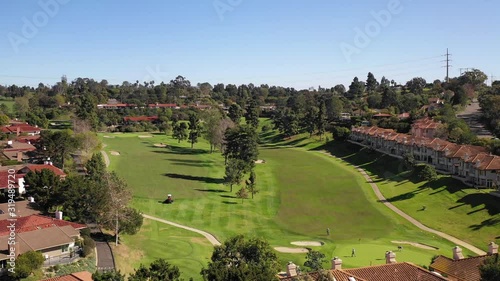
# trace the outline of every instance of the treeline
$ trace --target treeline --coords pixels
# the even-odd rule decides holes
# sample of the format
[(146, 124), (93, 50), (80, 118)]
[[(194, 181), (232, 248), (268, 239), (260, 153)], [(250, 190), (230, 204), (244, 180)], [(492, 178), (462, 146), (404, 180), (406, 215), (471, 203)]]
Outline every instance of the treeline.
[[(10, 117), (17, 117), (44, 128), (48, 126), (49, 120), (74, 114), (77, 118), (88, 121), (94, 130), (103, 130), (115, 125), (122, 125), (124, 116), (150, 116), (167, 115), (178, 120), (187, 120), (192, 112), (199, 112), (195, 109), (175, 110), (171, 113), (163, 109), (149, 108), (145, 105), (159, 103), (174, 103), (178, 105), (193, 105), (200, 104), (231, 109), (232, 105), (238, 106), (244, 112), (250, 102), (254, 102), (257, 106), (274, 105), (281, 117), (276, 117), (276, 126), (284, 131), (285, 136), (296, 132), (300, 126), (311, 132), (313, 115), (321, 114), (330, 122), (340, 117), (342, 112), (357, 116), (361, 119), (370, 120), (372, 115), (379, 112), (396, 115), (407, 111), (413, 116), (423, 115), (422, 107), (428, 104), (431, 97), (439, 98), (456, 109), (467, 104), (470, 99), (495, 90), (485, 85), (487, 77), (481, 70), (474, 69), (446, 82), (436, 80), (431, 83), (420, 77), (413, 78), (405, 83), (398, 83), (385, 77), (378, 80), (373, 73), (369, 72), (365, 81), (356, 76), (347, 88), (340, 84), (330, 88), (317, 87), (305, 90), (299, 90), (289, 87), (247, 84), (240, 85), (199, 83), (194, 85), (185, 77), (179, 76), (167, 83), (162, 82), (156, 85), (155, 81), (130, 83), (126, 81), (119, 85), (109, 84), (106, 80), (98, 81), (87, 78), (78, 78), (70, 82), (64, 77), (53, 86), (39, 84), (37, 88), (13, 85), (6, 87), (0, 86), (0, 96), (11, 98), (15, 100), (14, 112), (10, 112), (5, 106), (0, 108), (2, 112)], [(96, 105), (107, 103), (110, 98), (122, 103), (133, 104), (138, 107), (112, 110), (99, 110)], [(151, 126), (144, 123), (128, 125), (125, 130), (130, 131), (161, 129), (158, 125)], [(322, 131), (321, 117), (315, 116), (317, 130)], [(404, 124), (397, 124), (401, 131), (407, 130)], [(270, 116), (269, 111), (263, 111), (258, 114)], [(496, 120), (491, 114), (486, 117), (490, 120)], [(313, 110), (312, 116), (305, 114)], [(492, 127), (499, 127), (494, 121)]]
[(479, 96), (479, 102), (483, 112), (483, 116), (485, 120), (485, 122), (488, 126), (494, 133), (498, 137), (500, 137), (500, 81), (495, 81), (492, 86), (492, 87)]

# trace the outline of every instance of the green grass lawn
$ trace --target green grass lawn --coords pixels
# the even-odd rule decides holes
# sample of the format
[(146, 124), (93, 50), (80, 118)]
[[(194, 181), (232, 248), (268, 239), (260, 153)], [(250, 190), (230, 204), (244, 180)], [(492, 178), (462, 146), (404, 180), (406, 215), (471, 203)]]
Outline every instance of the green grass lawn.
[(197, 280), (201, 277), (199, 273), (202, 267), (206, 266), (213, 250), (213, 246), (202, 236), (196, 233), (178, 228), (158, 222), (145, 219), (144, 224), (140, 232), (136, 236), (122, 236), (122, 244), (117, 247), (112, 246), (118, 268), (125, 274), (133, 273), (136, 268), (143, 264), (147, 266), (156, 259), (162, 258), (179, 267), (184, 276), (191, 276)]
[(13, 99), (7, 98), (3, 98), (1, 99), (0, 100), (0, 104), (5, 104), (9, 110), (9, 112), (14, 112), (14, 107), (15, 101)]
[[(240, 233), (265, 238), (273, 246), (290, 246), (291, 241), (322, 241), (326, 245), (313, 248), (326, 254), (328, 259), (337, 256), (343, 258), (345, 267), (364, 266), (384, 263), (384, 252), (398, 248), (391, 240), (420, 242), (436, 246), (440, 250), (428, 250), (407, 246), (397, 257), (398, 261), (408, 261), (427, 266), (431, 257), (437, 253), (450, 255), (452, 244), (423, 232), (398, 217), (376, 200), (371, 188), (356, 170), (342, 161), (315, 151), (306, 151), (320, 143), (302, 137), (284, 141), (278, 144), (299, 146), (303, 148), (262, 147), (259, 158), (267, 162), (256, 166), (259, 193), (253, 199), (241, 200), (234, 197), (237, 187), (231, 192), (222, 183), (224, 167), (220, 153), (207, 153), (208, 145), (203, 142), (195, 145), (195, 149), (191, 150), (186, 142), (180, 144), (165, 135), (154, 134), (151, 138), (141, 138), (136, 134), (103, 134), (102, 138), (111, 161), (111, 168), (127, 181), (134, 194), (132, 205), (144, 213), (202, 229), (212, 233), (222, 241), (228, 237)], [(189, 246), (169, 247), (163, 245), (172, 237), (199, 238), (196, 233), (179, 234), (177, 229), (151, 221), (135, 236), (123, 236), (124, 249), (134, 257), (118, 258), (119, 267), (128, 273), (141, 262), (146, 263), (157, 257), (164, 257), (179, 265), (185, 276), (198, 279), (201, 267), (210, 257), (212, 249), (211, 245), (191, 243), (197, 250), (186, 256)], [(287, 261), (293, 261), (300, 266), (304, 263), (305, 254), (278, 254), (284, 267)], [(174, 195), (175, 203), (171, 205), (160, 204), (169, 192)], [(174, 257), (185, 257), (196, 262), (186, 264), (176, 261)], [(351, 248), (356, 248), (357, 258), (350, 258)], [(160, 148), (153, 145), (166, 142), (170, 147)], [(331, 228), (331, 236), (326, 235), (326, 227)], [(111, 151), (119, 152), (121, 155), (111, 155)], [(265, 132), (261, 140), (266, 141)], [(273, 138), (272, 132), (266, 138)]]

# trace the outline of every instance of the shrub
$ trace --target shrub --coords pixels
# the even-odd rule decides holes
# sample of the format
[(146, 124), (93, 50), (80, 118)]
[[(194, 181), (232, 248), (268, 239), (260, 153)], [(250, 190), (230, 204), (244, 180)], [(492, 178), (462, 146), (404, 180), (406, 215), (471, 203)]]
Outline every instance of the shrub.
[(83, 242), (83, 254), (82, 252), (83, 257), (87, 257), (88, 256), (94, 252), (95, 244), (94, 240), (87, 236), (85, 236)]
[(266, 124), (267, 125), (263, 125), (262, 130), (262, 132), (267, 132), (271, 130), (271, 126), (270, 126)]
[(423, 167), (418, 175), (420, 179), (427, 181), (433, 181), (437, 179), (437, 174), (435, 169), (433, 166), (426, 164), (424, 164)]

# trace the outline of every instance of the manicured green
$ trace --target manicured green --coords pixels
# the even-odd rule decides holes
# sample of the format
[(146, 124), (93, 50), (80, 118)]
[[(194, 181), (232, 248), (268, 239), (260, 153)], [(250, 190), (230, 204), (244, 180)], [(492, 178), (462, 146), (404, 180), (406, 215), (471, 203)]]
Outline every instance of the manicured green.
[(213, 247), (202, 235), (155, 221), (145, 219), (144, 224), (140, 232), (134, 236), (122, 235), (122, 244), (117, 247), (112, 246), (118, 268), (125, 274), (133, 273), (135, 268), (138, 268), (140, 264), (148, 265), (155, 260), (162, 257), (170, 263), (179, 267), (183, 277), (187, 280), (192, 276), (196, 280), (201, 280), (200, 272), (202, 267), (206, 266), (212, 253)]
[[(139, 138), (138, 134), (101, 134), (111, 161), (111, 168), (126, 180), (134, 193), (133, 205), (144, 213), (198, 228), (213, 233), (221, 240), (238, 233), (266, 238), (272, 246), (293, 247), (291, 241), (323, 241), (325, 245), (314, 249), (322, 251), (329, 259), (335, 256), (343, 257), (349, 255), (354, 246), (359, 254), (357, 258), (345, 258), (345, 267), (362, 266), (384, 263), (384, 251), (398, 249), (392, 240), (420, 242), (437, 246), (439, 250), (425, 250), (409, 246), (398, 257), (398, 261), (408, 261), (428, 266), (431, 256), (439, 253), (449, 255), (453, 245), (419, 230), (397, 216), (376, 200), (371, 188), (356, 170), (344, 162), (317, 151), (308, 151), (304, 148), (313, 148), (321, 143), (301, 137), (284, 141), (280, 145), (297, 145), (303, 148), (287, 148), (263, 143), (259, 158), (265, 160), (265, 164), (256, 164), (257, 183), (260, 191), (253, 200), (248, 199), (242, 204), (240, 199), (235, 198), (236, 186), (230, 194), (229, 188), (221, 183), (224, 172), (223, 159), (219, 153), (208, 154), (208, 144), (202, 141), (192, 151), (187, 142), (178, 143), (165, 135), (156, 134), (151, 138)], [(154, 260), (157, 256), (155, 241), (163, 241), (172, 236), (169, 229), (160, 235), (154, 234), (148, 237), (150, 230), (146, 228), (139, 233), (146, 236), (152, 247), (144, 246), (142, 238), (124, 236), (124, 244), (133, 251), (140, 249), (144, 254), (143, 259)], [(284, 269), (287, 260), (302, 265), (306, 254), (279, 254)], [(183, 268), (184, 276), (199, 278), (199, 270)], [(209, 259), (211, 250), (207, 249), (205, 256), (194, 254), (189, 257), (196, 260)], [(171, 205), (160, 204), (170, 192), (176, 202)], [(170, 147), (162, 148), (153, 146), (164, 142)], [(331, 228), (331, 236), (326, 235), (326, 227)], [(120, 152), (119, 156), (111, 156), (111, 151)], [(272, 131), (267, 138), (274, 138)], [(125, 264), (131, 263), (127, 258)]]

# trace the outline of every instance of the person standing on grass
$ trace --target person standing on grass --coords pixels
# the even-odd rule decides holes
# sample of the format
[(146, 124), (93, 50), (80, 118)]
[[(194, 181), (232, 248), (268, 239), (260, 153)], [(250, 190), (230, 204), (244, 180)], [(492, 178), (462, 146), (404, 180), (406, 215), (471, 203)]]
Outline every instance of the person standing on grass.
[(326, 229), (327, 235), (328, 237), (330, 234), (330, 229), (328, 228)]
[(356, 252), (354, 248), (353, 247), (351, 257), (356, 257)]

